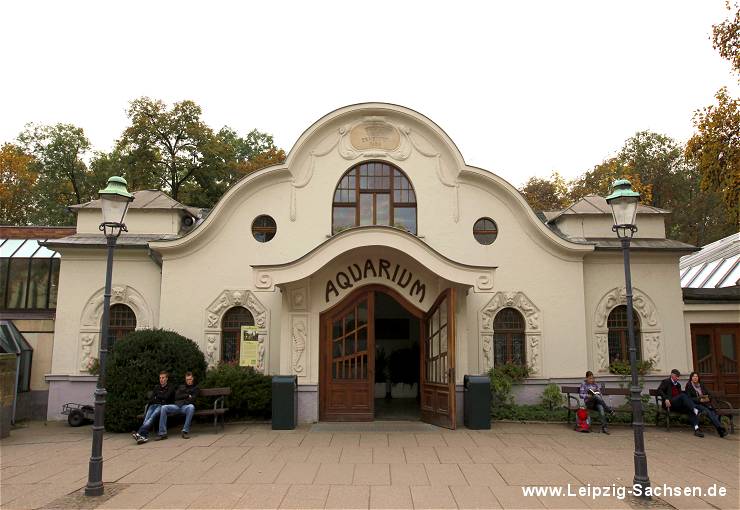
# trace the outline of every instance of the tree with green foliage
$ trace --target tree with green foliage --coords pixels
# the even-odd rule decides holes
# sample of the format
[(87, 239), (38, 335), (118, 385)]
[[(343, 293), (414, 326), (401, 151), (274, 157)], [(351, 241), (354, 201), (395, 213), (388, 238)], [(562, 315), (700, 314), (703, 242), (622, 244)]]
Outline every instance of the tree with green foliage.
[(95, 192), (90, 185), (90, 172), (84, 160), (90, 149), (90, 143), (82, 129), (71, 124), (37, 125), (31, 123), (26, 125), (24, 130), (18, 137), (19, 143), (25, 152), (33, 156), (38, 174), (38, 179), (34, 188), (35, 211), (31, 221), (36, 224), (58, 225), (71, 224), (75, 220), (67, 208), (72, 205), (84, 203), (92, 199)]

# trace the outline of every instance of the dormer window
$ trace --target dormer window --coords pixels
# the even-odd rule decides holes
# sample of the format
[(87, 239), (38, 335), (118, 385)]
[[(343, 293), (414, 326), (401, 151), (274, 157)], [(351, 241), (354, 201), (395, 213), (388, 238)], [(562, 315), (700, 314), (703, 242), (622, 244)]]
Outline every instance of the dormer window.
[(413, 187), (405, 174), (399, 169), (389, 164), (381, 162), (366, 162), (352, 168), (344, 174), (334, 192), (333, 203), (332, 234), (334, 234), (355, 226), (374, 225), (384, 225), (403, 229), (413, 234), (417, 234), (416, 209), (416, 197)]

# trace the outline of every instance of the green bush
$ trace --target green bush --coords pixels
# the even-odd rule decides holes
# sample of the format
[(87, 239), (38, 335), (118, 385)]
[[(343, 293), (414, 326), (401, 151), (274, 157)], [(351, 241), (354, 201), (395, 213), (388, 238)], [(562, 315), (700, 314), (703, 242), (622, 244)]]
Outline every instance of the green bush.
[[(610, 373), (619, 375), (630, 376), (631, 374), (631, 367), (629, 361), (615, 360), (609, 366)], [(644, 375), (650, 372), (655, 364), (653, 358), (648, 360), (637, 360), (637, 371), (639, 375)]]
[(550, 410), (553, 410), (560, 407), (564, 401), (564, 395), (562, 394), (557, 384), (551, 383), (546, 386), (541, 397), (541, 402), (543, 406)]
[(511, 394), (513, 384), (519, 383), (525, 379), (530, 375), (530, 368), (527, 366), (508, 363), (492, 368), (488, 373), (491, 383), (492, 400), (491, 403), (492, 413), (494, 416), (499, 408), (504, 408), (514, 406), (513, 396)]
[(231, 395), (226, 397), (225, 404), (229, 409), (228, 416), (232, 418), (237, 417), (253, 417), (266, 419), (271, 416), (271, 377), (264, 375), (250, 367), (244, 367), (234, 363), (221, 363), (216, 367), (208, 371), (202, 388), (231, 387)]
[(158, 375), (161, 370), (167, 370), (170, 374), (170, 383), (177, 385), (183, 383), (185, 371), (193, 371), (196, 382), (202, 381), (206, 370), (204, 355), (195, 342), (175, 332), (158, 329), (146, 329), (133, 332), (115, 342), (109, 354), (106, 365), (106, 379), (107, 399), (105, 415), (105, 424), (107, 431), (124, 432), (136, 429), (140, 424), (136, 416), (142, 413), (147, 400), (147, 395), (158, 382)]

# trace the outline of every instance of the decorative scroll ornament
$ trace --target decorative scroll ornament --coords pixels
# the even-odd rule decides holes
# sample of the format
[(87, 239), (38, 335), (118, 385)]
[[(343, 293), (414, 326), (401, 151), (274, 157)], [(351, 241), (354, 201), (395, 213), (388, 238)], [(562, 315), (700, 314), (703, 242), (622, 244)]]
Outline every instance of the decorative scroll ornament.
[[(596, 311), (595, 323), (597, 327), (601, 328), (605, 327), (609, 313), (618, 305), (626, 305), (626, 287), (620, 287), (613, 289), (603, 296), (598, 305)], [(655, 307), (651, 300), (639, 289), (633, 288), (633, 308), (640, 314), (641, 323), (647, 326), (657, 326), (658, 320)]]
[(266, 308), (250, 290), (225, 290), (205, 309), (205, 328), (204, 332), (205, 344), (203, 348), (210, 366), (217, 364), (219, 360), (219, 352), (221, 332), (221, 327), (223, 316), (231, 307), (241, 306), (247, 309), (251, 314), (257, 327), (258, 349), (257, 369), (261, 371), (265, 369), (266, 342), (269, 328), (268, 319), (268, 312)]
[(608, 344), (608, 338), (606, 334), (596, 334), (596, 352), (597, 366), (599, 371), (607, 371), (609, 363)]
[(662, 360), (661, 352), (662, 350), (660, 334), (655, 333), (653, 334), (647, 334), (643, 335), (643, 343), (645, 346), (645, 351), (644, 358), (648, 360), (653, 360), (654, 366), (659, 366)]
[(404, 161), (408, 159), (413, 149), (423, 156), (434, 159), (435, 174), (443, 185), (454, 188), (453, 201), (453, 219), (457, 223), (460, 217), (459, 202), (459, 185), (455, 176), (450, 176), (442, 161), (441, 153), (421, 135), (412, 131), (410, 127), (391, 123), (381, 116), (368, 116), (351, 124), (342, 126), (319, 143), (317, 148), (309, 153), (308, 160), (305, 167), (292, 181), (290, 204), (290, 220), (295, 221), (297, 216), (296, 197), (296, 189), (305, 187), (311, 180), (315, 171), (317, 158), (324, 157), (336, 149), (339, 155), (346, 160), (351, 161), (361, 158), (387, 158), (397, 161)]
[(93, 346), (96, 339), (96, 335), (92, 334), (84, 334), (80, 340), (81, 348), (80, 371), (87, 372), (90, 368), (92, 364), (94, 356), (93, 353)]
[(484, 334), (482, 337), (482, 348), (484, 360), (484, 369), (487, 373), (493, 366), (493, 356), (492, 352), (493, 346), (493, 339), (492, 335), (488, 334)]
[(303, 359), (307, 340), (307, 328), (305, 319), (301, 317), (302, 318), (295, 318), (292, 327), (292, 369), (295, 374), (303, 374), (304, 370), (304, 363)]

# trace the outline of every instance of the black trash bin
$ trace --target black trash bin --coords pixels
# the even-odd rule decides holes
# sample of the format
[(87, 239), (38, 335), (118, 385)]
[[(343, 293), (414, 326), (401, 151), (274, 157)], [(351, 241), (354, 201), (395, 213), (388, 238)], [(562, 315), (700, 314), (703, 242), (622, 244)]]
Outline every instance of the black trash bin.
[(479, 430), (491, 428), (491, 398), (490, 381), (489, 377), (484, 375), (478, 376), (464, 375), (464, 425), (469, 429)]
[(272, 377), (272, 430), (292, 430), (296, 428), (297, 420), (297, 376), (292, 375), (288, 376), (277, 375)]

